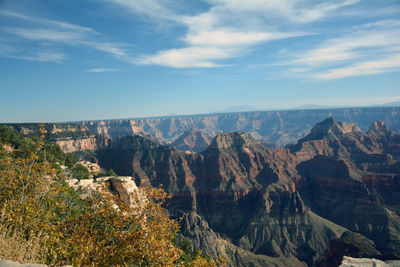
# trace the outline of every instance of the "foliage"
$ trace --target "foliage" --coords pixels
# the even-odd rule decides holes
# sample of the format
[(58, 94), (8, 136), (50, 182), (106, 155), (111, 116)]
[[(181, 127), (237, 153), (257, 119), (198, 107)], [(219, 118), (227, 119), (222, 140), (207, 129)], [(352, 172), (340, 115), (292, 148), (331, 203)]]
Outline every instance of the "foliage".
[(116, 173), (111, 169), (107, 171), (107, 175), (110, 176), (116, 176)]
[(100, 171), (92, 176), (95, 178), (107, 176), (107, 171), (105, 169), (101, 168), (100, 167)]
[[(15, 130), (5, 125), (0, 125), (0, 149), (2, 144), (8, 144), (16, 151), (8, 156), (18, 159), (31, 157), (32, 152), (37, 156), (36, 161), (47, 162), (60, 173), (61, 173), (60, 165), (64, 165), (71, 169), (71, 174), (74, 178), (81, 179), (85, 179), (89, 178), (89, 173), (87, 169), (77, 163), (78, 159), (72, 154), (64, 154), (57, 144), (46, 141), (44, 136), (47, 132), (45, 129), (42, 130), (44, 135), (39, 138), (37, 137), (27, 138)], [(39, 150), (38, 148), (38, 144), (42, 144)], [(4, 148), (0, 150), (5, 152)], [(7, 155), (3, 153), (2, 156)]]
[(41, 128), (46, 130), (46, 133), (44, 135), (46, 140), (53, 141), (59, 139), (66, 139), (73, 138), (75, 139), (88, 137), (94, 135), (85, 127), (77, 124), (71, 123), (10, 123), (8, 124), (3, 124), (14, 129), (20, 133), (24, 133), (25, 136), (32, 137), (39, 137), (42, 135)]
[[(56, 169), (57, 164), (50, 161), (59, 160), (62, 156), (55, 147), (47, 145), (43, 136), (36, 140), (28, 139), (17, 135), (9, 134), (1, 141), (11, 143), (16, 139), (15, 147), (27, 142), (29, 150), (19, 149), (19, 155), (0, 150), (0, 233), (0, 257), (26, 262), (45, 263), (54, 266), (69, 264), (80, 266), (114, 266), (118, 265), (141, 266), (214, 266), (215, 262), (196, 256), (189, 259), (182, 257), (183, 251), (175, 246), (173, 242), (179, 229), (178, 223), (170, 218), (163, 206), (169, 197), (162, 189), (140, 189), (141, 194), (132, 195), (133, 205), (127, 206), (116, 197), (106, 190), (92, 194), (86, 199), (81, 199), (77, 193), (67, 185), (60, 171)], [(46, 130), (41, 130), (44, 136)]]
[(72, 177), (78, 179), (78, 180), (85, 179), (89, 179), (90, 177), (90, 175), (87, 169), (87, 168), (80, 164), (76, 164), (72, 167), (71, 168), (71, 173)]

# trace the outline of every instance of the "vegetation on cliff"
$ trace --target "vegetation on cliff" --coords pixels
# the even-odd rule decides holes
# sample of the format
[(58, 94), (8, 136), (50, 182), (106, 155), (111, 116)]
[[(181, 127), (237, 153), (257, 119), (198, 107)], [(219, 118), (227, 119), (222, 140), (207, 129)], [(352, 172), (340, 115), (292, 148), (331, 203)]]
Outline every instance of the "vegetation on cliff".
[[(160, 189), (141, 189), (147, 200), (135, 209), (126, 206), (114, 196), (110, 194), (92, 194), (87, 199), (83, 199), (65, 183), (59, 164), (61, 160), (65, 161), (66, 157), (57, 147), (44, 141), (46, 130), (42, 129), (42, 136), (36, 140), (24, 137), (7, 127), (1, 125), (0, 133), (0, 258), (28, 262), (44, 263), (51, 265), (71, 264), (75, 266), (113, 266), (117, 265), (140, 266), (174, 266), (178, 265), (189, 266), (203, 266), (216, 265), (212, 260), (207, 260), (197, 255), (189, 258), (190, 250), (183, 251), (175, 245), (175, 238), (179, 228), (178, 223), (170, 218), (163, 206), (169, 196)], [(118, 203), (117, 209), (112, 203)]]

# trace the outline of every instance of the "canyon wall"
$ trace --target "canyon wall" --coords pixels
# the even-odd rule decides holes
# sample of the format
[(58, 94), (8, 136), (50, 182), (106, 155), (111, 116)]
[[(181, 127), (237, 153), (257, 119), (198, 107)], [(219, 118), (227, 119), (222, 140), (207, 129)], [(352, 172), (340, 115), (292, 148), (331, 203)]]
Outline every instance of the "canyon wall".
[(85, 126), (92, 132), (96, 134), (103, 134), (113, 138), (117, 136), (123, 136), (135, 134), (143, 136), (164, 144), (168, 144), (172, 142), (185, 132), (192, 129), (196, 129), (200, 130), (205, 134), (212, 137), (221, 132), (227, 132), (240, 131), (249, 133), (251, 136), (263, 142), (271, 142), (276, 143), (281, 146), (292, 143), (296, 143), (299, 139), (305, 136), (316, 123), (325, 119), (331, 116), (339, 121), (355, 123), (363, 131), (367, 130), (371, 123), (374, 121), (382, 120), (391, 130), (398, 132), (400, 129), (400, 107), (372, 107), (368, 108), (349, 108), (306, 110), (266, 111), (213, 114), (150, 118), (116, 120), (82, 121), (81, 125)]

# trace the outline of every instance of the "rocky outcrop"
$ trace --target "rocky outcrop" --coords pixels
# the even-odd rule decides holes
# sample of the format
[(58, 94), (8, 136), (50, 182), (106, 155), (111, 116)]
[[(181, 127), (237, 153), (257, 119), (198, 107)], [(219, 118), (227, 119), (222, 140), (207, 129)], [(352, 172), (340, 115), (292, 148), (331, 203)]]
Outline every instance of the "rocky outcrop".
[(69, 153), (81, 151), (93, 151), (99, 149), (108, 145), (110, 140), (107, 137), (98, 135), (97, 136), (93, 135), (90, 135), (92, 136), (81, 138), (70, 137), (66, 138), (59, 138), (54, 140), (55, 143), (58, 144), (64, 153)]
[(185, 151), (198, 153), (206, 149), (209, 145), (211, 141), (211, 137), (210, 137), (198, 130), (192, 129), (186, 132), (185, 132), (180, 136), (173, 142), (170, 144), (180, 150)]
[(384, 256), (377, 250), (373, 241), (357, 233), (346, 231), (348, 232), (344, 232), (340, 238), (331, 240), (329, 246), (324, 255), (320, 257), (316, 263), (316, 266), (321, 267), (325, 266), (328, 267), (335, 267), (340, 265), (344, 256), (348, 256), (356, 258), (383, 258)]
[(399, 267), (400, 265), (400, 261), (391, 261), (383, 262), (383, 261), (371, 258), (354, 258), (345, 256), (340, 266), (341, 267)]
[[(92, 151), (99, 149), (108, 145), (109, 144), (110, 138), (103, 135), (97, 135), (93, 133), (85, 126), (74, 123), (46, 123), (42, 125), (46, 131), (45, 136), (47, 140), (54, 142), (59, 145), (63, 152), (68, 153), (87, 150)], [(43, 134), (40, 131), (41, 125), (38, 123), (23, 123), (19, 124), (6, 124), (26, 136), (39, 136)]]
[(91, 162), (87, 161), (80, 161), (77, 163), (85, 167), (88, 171), (91, 176), (96, 175), (101, 171), (101, 167), (96, 163)]
[(338, 120), (350, 123), (355, 123), (361, 130), (366, 131), (372, 122), (382, 120), (394, 131), (400, 131), (400, 107), (377, 107), (375, 108), (349, 108), (306, 110), (268, 111), (246, 112), (214, 114), (168, 117), (121, 120), (84, 121), (80, 123), (85, 126), (94, 133), (107, 135), (113, 137), (130, 135), (134, 134), (152, 138), (156, 141), (166, 144), (170, 143), (176, 139), (185, 132), (191, 129), (197, 129), (209, 136), (213, 137), (222, 132), (232, 132), (237, 131), (246, 132), (257, 139), (266, 143), (271, 142), (276, 143), (281, 146), (295, 142), (309, 133), (310, 129), (318, 122), (323, 120), (328, 117), (333, 117)]
[(131, 176), (108, 176), (106, 177), (101, 177), (93, 179), (80, 179), (82, 180), (73, 179), (65, 180), (69, 185), (79, 192), (82, 198), (86, 198), (94, 192), (98, 192), (101, 193), (105, 191), (114, 195), (127, 206), (137, 207), (138, 203), (137, 201), (143, 201), (144, 199), (134, 181)]

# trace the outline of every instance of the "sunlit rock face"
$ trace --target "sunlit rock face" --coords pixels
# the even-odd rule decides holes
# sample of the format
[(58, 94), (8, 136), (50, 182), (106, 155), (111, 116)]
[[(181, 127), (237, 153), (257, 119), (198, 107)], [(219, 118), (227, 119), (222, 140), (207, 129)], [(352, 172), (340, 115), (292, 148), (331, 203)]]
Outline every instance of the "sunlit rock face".
[(377, 259), (369, 258), (354, 258), (345, 256), (340, 266), (341, 267), (392, 267), (396, 267), (400, 266), (400, 261), (394, 260), (396, 261), (387, 261), (385, 262)]

